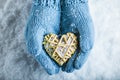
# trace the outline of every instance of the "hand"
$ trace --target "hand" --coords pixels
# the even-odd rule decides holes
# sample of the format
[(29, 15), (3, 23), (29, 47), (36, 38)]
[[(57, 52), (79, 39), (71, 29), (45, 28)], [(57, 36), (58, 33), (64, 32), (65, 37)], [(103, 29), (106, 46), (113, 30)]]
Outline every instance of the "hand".
[(38, 62), (39, 63), (43, 66), (48, 73), (49, 74), (55, 74), (59, 72), (59, 68), (60, 68), (47, 54), (43, 49), (42, 44), (44, 37), (46, 34), (53, 33), (58, 34), (59, 32), (60, 15), (59, 4), (59, 0), (34, 0), (34, 2), (32, 6), (31, 13), (26, 27), (25, 36), (28, 49), (29, 53), (33, 55)]
[(61, 15), (61, 30), (62, 34), (69, 32), (72, 32), (76, 34), (78, 38), (79, 42), (78, 50), (75, 53), (69, 60), (62, 68), (63, 71), (70, 72), (74, 71), (74, 69), (78, 69), (82, 67), (82, 66), (85, 62), (89, 54), (89, 53), (93, 46), (94, 38), (94, 32), (92, 20), (89, 12), (87, 0), (62, 0), (61, 3), (62, 4), (61, 9), (62, 14)]

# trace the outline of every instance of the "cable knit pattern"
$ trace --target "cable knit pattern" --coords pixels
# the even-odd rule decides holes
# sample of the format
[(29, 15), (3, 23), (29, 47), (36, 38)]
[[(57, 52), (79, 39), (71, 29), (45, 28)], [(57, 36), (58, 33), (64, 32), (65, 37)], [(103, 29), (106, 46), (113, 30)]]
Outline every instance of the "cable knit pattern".
[[(25, 33), (26, 42), (27, 44), (28, 50), (35, 58), (38, 62), (39, 63), (42, 65), (49, 74), (54, 74), (59, 72), (59, 66), (53, 61), (51, 59), (46, 53), (43, 49), (42, 44), (42, 43), (44, 36), (45, 35), (49, 33), (53, 33), (58, 34), (59, 32), (60, 15), (60, 14), (59, 10), (55, 10), (54, 8), (48, 6), (54, 5), (54, 6), (54, 7), (58, 8), (59, 7), (55, 5), (54, 4), (58, 4), (57, 2), (60, 0), (50, 0), (51, 1), (53, 1), (56, 3), (52, 4), (54, 3), (48, 2), (50, 1), (49, 0), (44, 0), (43, 1), (42, 3), (42, 0), (39, 0), (40, 4), (41, 5), (33, 5), (35, 4), (34, 2), (31, 10), (31, 13), (28, 21)], [(37, 0), (36, 1), (37, 3)]]
[[(75, 5), (75, 4), (86, 3), (88, 2), (88, 0), (61, 0), (61, 4), (64, 4), (64, 6)], [(64, 4), (65, 3), (65, 4)]]
[[(89, 51), (92, 49), (94, 40), (94, 32), (92, 20), (89, 12), (88, 5), (87, 1), (85, 0), (84, 0), (84, 4), (83, 2), (80, 1), (82, 0), (74, 0), (76, 1), (72, 0), (73, 1), (69, 0), (63, 0), (62, 7), (61, 12), (62, 10), (61, 14), (62, 18), (61, 16), (61, 29), (62, 33), (65, 33), (70, 31), (71, 32), (77, 33), (75, 34), (78, 36), (79, 40), (79, 47), (80, 47), (76, 53), (76, 55), (72, 57), (66, 65), (64, 65), (63, 70), (63, 71), (72, 72), (74, 70), (74, 66), (77, 69), (79, 69), (85, 62), (87, 58)], [(68, 5), (69, 4), (71, 5)]]
[(34, 5), (42, 5), (40, 6), (45, 7), (48, 6), (46, 7), (58, 8), (56, 7), (60, 5), (60, 0), (33, 0)]

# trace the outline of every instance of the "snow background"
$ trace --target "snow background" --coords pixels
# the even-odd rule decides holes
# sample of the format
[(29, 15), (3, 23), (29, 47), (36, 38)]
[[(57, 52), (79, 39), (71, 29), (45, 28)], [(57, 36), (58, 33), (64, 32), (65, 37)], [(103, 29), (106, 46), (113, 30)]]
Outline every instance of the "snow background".
[(70, 74), (61, 71), (59, 74), (50, 76), (45, 71), (31, 56), (27, 54), (27, 52), (24, 39), (24, 31), (29, 11), (30, 11), (31, 4), (32, 0), (0, 0), (0, 80), (120, 80), (120, 0), (89, 0), (90, 11), (94, 22), (95, 28), (95, 44), (87, 61), (84, 66), (79, 70), (74, 71), (73, 73), (68, 73)]

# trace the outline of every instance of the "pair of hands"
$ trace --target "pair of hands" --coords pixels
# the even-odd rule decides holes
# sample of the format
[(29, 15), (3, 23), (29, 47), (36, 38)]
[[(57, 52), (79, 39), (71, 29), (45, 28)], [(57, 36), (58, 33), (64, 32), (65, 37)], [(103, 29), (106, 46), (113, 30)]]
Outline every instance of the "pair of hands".
[(43, 48), (42, 42), (46, 34), (53, 33), (58, 35), (60, 34), (64, 34), (68, 32), (72, 32), (76, 34), (78, 38), (79, 42), (79, 45), (77, 50), (73, 56), (69, 59), (67, 63), (62, 66), (62, 70), (67, 72), (71, 72), (75, 70), (73, 69), (79, 69), (85, 62), (93, 45), (94, 39), (94, 32), (92, 20), (90, 15), (89, 12), (87, 0), (48, 0), (34, 0), (33, 3), (31, 10), (31, 12), (27, 25), (25, 33), (25, 35), (27, 46), (29, 53), (33, 55), (38, 62), (42, 65), (49, 75), (50, 74), (55, 74), (59, 72), (60, 68), (47, 54)]

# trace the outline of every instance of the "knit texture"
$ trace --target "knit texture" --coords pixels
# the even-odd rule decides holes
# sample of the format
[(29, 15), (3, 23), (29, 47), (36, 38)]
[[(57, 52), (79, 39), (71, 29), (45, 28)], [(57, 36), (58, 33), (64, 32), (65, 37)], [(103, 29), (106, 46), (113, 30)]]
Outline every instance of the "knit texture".
[(60, 6), (60, 0), (33, 0), (33, 4), (36, 5), (41, 5), (43, 7), (47, 7), (45, 6), (50, 7), (58, 9), (58, 6)]
[[(28, 49), (28, 50), (37, 60), (45, 69), (49, 74), (55, 74), (59, 72), (59, 68), (61, 68), (48, 56), (43, 48), (42, 42), (45, 35), (49, 33), (53, 33), (58, 34), (60, 33), (60, 22), (61, 24), (61, 33), (64, 34), (62, 33), (72, 32), (76, 34), (78, 38), (79, 44), (78, 50), (76, 52), (73, 56), (63, 67), (63, 71), (70, 72), (71, 72), (75, 69), (73, 68), (79, 69), (85, 62), (87, 58), (88, 54), (88, 53), (91, 49), (93, 45), (93, 41), (94, 37), (93, 33), (93, 27), (91, 18), (89, 13), (87, 1), (85, 0), (64, 0), (60, 2), (59, 0), (34, 0), (33, 3), (30, 16), (27, 24), (25, 36), (26, 36), (26, 41)], [(61, 22), (60, 19), (60, 15), (61, 17)], [(61, 5), (61, 6), (59, 5), (60, 3)], [(61, 14), (60, 12), (61, 9)]]
[(71, 72), (75, 69), (73, 68), (79, 69), (85, 62), (87, 58), (89, 51), (92, 49), (94, 40), (94, 32), (92, 20), (89, 12), (88, 5), (87, 1), (85, 0), (81, 2), (80, 0), (74, 0), (76, 1), (72, 0), (73, 1), (69, 0), (64, 0), (62, 1), (61, 14), (61, 29), (62, 33), (71, 32), (75, 33), (78, 37), (79, 43), (79, 47), (75, 54), (74, 55), (63, 68), (62, 70), (64, 71)]
[[(53, 6), (57, 8), (59, 7), (55, 5), (58, 4), (59, 0), (51, 0), (50, 2), (47, 0), (43, 0), (43, 3), (42, 0), (39, 0), (38, 3), (40, 3), (40, 5), (35, 5), (35, 3), (33, 3), (33, 4), (30, 15), (26, 28), (25, 34), (26, 42), (29, 53), (33, 55), (38, 62), (39, 63), (42, 65), (49, 74), (54, 74), (59, 72), (59, 66), (48, 56), (43, 48), (42, 42), (43, 40), (45, 35), (49, 33), (53, 33), (58, 34), (59, 32), (60, 15), (60, 11), (55, 9), (51, 7), (48, 7), (52, 5)], [(35, 1), (36, 3), (37, 1), (37, 0)], [(55, 1), (54, 2), (54, 3), (51, 2)], [(39, 2), (40, 1), (42, 2)]]

